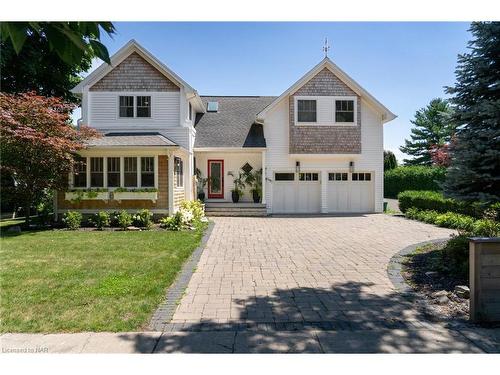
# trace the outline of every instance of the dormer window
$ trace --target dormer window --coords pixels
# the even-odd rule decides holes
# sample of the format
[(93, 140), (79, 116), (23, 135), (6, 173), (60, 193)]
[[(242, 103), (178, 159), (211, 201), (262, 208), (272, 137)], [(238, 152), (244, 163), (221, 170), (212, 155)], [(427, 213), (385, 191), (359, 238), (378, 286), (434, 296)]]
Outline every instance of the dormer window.
[(297, 116), (297, 121), (307, 123), (313, 123), (317, 121), (317, 100), (298, 100), (297, 103), (298, 107)]

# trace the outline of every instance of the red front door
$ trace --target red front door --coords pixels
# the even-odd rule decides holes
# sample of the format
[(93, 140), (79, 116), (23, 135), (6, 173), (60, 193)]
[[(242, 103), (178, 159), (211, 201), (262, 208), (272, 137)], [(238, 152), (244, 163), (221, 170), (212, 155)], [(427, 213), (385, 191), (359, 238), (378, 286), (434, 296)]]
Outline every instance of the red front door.
[(208, 198), (224, 198), (224, 160), (208, 160)]

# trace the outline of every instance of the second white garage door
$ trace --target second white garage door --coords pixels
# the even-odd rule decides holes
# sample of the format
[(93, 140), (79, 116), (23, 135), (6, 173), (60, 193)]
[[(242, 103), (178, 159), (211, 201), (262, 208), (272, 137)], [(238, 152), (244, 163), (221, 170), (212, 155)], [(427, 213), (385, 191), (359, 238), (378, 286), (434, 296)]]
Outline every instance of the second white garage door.
[(374, 189), (372, 173), (349, 173), (341, 172), (339, 173), (329, 173), (328, 177), (327, 194), (328, 213), (368, 212), (374, 212)]
[(319, 179), (319, 173), (275, 173), (273, 184), (273, 205), (272, 209), (273, 213), (319, 213), (321, 206), (321, 195)]

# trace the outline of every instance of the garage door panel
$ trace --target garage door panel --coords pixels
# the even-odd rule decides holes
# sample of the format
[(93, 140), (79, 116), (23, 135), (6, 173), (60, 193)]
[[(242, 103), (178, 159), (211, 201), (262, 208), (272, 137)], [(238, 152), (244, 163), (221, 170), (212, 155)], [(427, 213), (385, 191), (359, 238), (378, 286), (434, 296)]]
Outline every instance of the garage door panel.
[(374, 190), (373, 179), (365, 181), (352, 181), (350, 177), (348, 181), (328, 181), (327, 192), (327, 208), (329, 213), (346, 213), (351, 212), (355, 213), (366, 212), (374, 212)]
[(319, 213), (321, 208), (321, 194), (319, 182), (287, 181), (281, 181), (273, 183), (273, 207), (272, 209), (274, 213)]

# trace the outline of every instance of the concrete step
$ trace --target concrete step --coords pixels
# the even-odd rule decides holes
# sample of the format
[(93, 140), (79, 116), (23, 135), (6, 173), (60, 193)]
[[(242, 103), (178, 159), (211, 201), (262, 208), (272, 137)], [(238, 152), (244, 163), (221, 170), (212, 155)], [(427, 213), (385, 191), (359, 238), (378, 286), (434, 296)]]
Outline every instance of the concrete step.
[(267, 211), (265, 210), (244, 210), (234, 211), (230, 210), (218, 211), (209, 211), (205, 211), (206, 216), (210, 217), (211, 216), (242, 217), (262, 217), (267, 216)]

